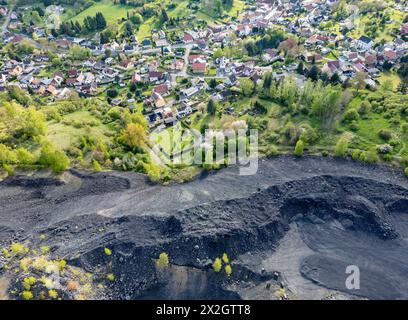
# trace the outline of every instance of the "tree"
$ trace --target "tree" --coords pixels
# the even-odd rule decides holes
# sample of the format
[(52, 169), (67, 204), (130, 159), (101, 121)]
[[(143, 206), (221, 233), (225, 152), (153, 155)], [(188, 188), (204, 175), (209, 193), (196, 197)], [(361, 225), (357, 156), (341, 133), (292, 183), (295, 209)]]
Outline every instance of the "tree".
[(247, 78), (244, 78), (240, 80), (240, 85), (242, 93), (245, 96), (252, 96), (254, 93), (255, 86), (253, 81), (252, 80)]
[(82, 61), (88, 59), (91, 55), (91, 51), (87, 48), (77, 45), (74, 45), (70, 48), (69, 53), (69, 54), (72, 60), (77, 61)]
[(320, 119), (321, 123), (324, 128), (329, 128), (335, 118), (340, 112), (341, 94), (342, 92), (340, 87), (330, 85), (324, 86), (320, 80), (315, 88), (316, 91), (313, 96), (312, 107), (312, 112)]
[(104, 16), (101, 12), (97, 12), (95, 17), (96, 21), (96, 26), (98, 30), (100, 30), (106, 28), (107, 24), (106, 20)]
[(118, 96), (118, 91), (115, 89), (110, 89), (106, 91), (107, 96), (110, 98), (114, 98)]
[(297, 70), (297, 73), (303, 75), (304, 73), (304, 66), (302, 61), (300, 62), (299, 63), (296, 70)]
[(132, 149), (139, 147), (144, 148), (146, 145), (147, 139), (146, 130), (144, 126), (138, 123), (131, 123), (126, 126), (126, 128), (122, 131), (121, 138), (121, 139), (124, 144)]
[(366, 86), (366, 85), (365, 81), (367, 77), (366, 73), (362, 72), (358, 72), (354, 77), (353, 82), (353, 86), (356, 88), (357, 92), (361, 89), (365, 88)]
[(169, 18), (167, 13), (165, 9), (163, 8), (161, 12), (162, 18), (162, 22), (166, 22), (169, 21)]
[(127, 21), (125, 24), (123, 33), (125, 37), (130, 37), (133, 33), (133, 25), (131, 21)]
[(295, 147), (294, 154), (295, 156), (299, 157), (303, 155), (304, 147), (304, 142), (302, 140), (298, 140)]
[(341, 81), (339, 76), (336, 71), (331, 77), (330, 79), (330, 83), (335, 84), (333, 85), (340, 83)]
[(210, 115), (214, 116), (217, 110), (217, 107), (215, 101), (213, 99), (209, 99), (208, 103), (207, 104), (207, 111)]
[(215, 78), (211, 78), (209, 84), (209, 85), (213, 90), (218, 84), (218, 83), (216, 79)]
[(335, 147), (335, 153), (334, 153), (336, 157), (343, 157), (346, 153), (348, 146), (348, 141), (345, 137), (341, 137), (338, 141)]
[(319, 77), (320, 72), (319, 68), (315, 65), (313, 65), (310, 70), (308, 74), (308, 77), (314, 81), (317, 81)]
[(272, 73), (270, 72), (268, 72), (264, 74), (263, 78), (263, 82), (262, 87), (263, 85), (264, 92), (268, 92), (271, 86), (273, 79)]
[(130, 16), (130, 20), (134, 25), (139, 26), (143, 21), (143, 17), (138, 13), (136, 13)]

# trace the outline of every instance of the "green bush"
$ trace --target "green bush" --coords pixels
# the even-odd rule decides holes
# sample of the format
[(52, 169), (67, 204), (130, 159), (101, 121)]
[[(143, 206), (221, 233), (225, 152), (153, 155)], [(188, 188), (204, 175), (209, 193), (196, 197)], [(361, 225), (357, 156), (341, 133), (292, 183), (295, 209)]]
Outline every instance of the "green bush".
[(298, 140), (296, 144), (294, 152), (295, 156), (299, 157), (303, 155), (304, 149), (304, 142), (302, 140)]
[(274, 156), (276, 156), (278, 153), (277, 147), (274, 145), (268, 145), (264, 152), (267, 157)]
[(35, 159), (34, 155), (24, 148), (19, 148), (16, 152), (18, 162), (23, 165), (31, 165), (35, 163)]
[(361, 151), (362, 150), (356, 149), (352, 152), (351, 156), (353, 160), (357, 160), (360, 159)]
[(98, 172), (102, 171), (102, 168), (98, 161), (94, 159), (92, 163), (93, 169), (94, 171)]
[(375, 163), (379, 161), (379, 158), (377, 152), (374, 150), (368, 150), (360, 154), (360, 160), (361, 160), (368, 163)]
[(311, 144), (311, 143), (315, 142), (318, 138), (318, 136), (315, 129), (314, 129), (309, 125), (306, 124), (301, 126), (303, 127), (301, 128), (303, 131), (300, 136), (300, 140), (304, 141), (303, 142)]
[(364, 115), (368, 114), (369, 112), (370, 114), (371, 109), (371, 105), (369, 101), (363, 101), (360, 106), (358, 110), (359, 114)]
[(15, 153), (12, 149), (7, 146), (3, 144), (0, 144), (0, 165), (3, 164), (15, 164), (17, 161), (17, 157)]
[(405, 174), (408, 178), (408, 167), (406, 167), (404, 171)]
[(408, 123), (403, 123), (401, 126), (401, 131), (404, 135), (407, 134), (408, 134)]
[(391, 131), (386, 129), (380, 129), (378, 132), (379, 137), (382, 138), (382, 139), (387, 141), (391, 139), (392, 137), (393, 136)]
[(68, 168), (69, 164), (69, 160), (68, 158), (63, 151), (55, 149), (55, 148), (50, 145), (46, 144), (48, 145), (43, 146), (41, 150), (40, 158), (39, 159), (39, 163), (44, 166), (47, 167), (51, 168), (54, 173), (61, 173), (66, 169)]
[(13, 167), (7, 164), (3, 164), (3, 169), (7, 172), (8, 176), (14, 176), (15, 173)]
[(335, 150), (334, 155), (337, 157), (341, 157), (345, 156), (348, 146), (348, 141), (346, 138), (342, 137), (338, 140), (338, 141), (335, 147)]
[(350, 122), (354, 120), (358, 120), (359, 118), (359, 113), (354, 109), (348, 109), (343, 116), (343, 122)]

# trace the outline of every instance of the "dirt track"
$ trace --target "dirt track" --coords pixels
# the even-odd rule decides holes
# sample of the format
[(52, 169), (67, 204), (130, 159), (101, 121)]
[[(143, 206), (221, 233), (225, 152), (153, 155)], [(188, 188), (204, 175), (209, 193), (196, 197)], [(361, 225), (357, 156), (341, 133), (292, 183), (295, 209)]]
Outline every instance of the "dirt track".
[[(111, 289), (111, 298), (166, 297), (203, 298), (246, 298), (273, 299), (272, 291), (265, 289), (265, 283), (274, 281), (273, 286), (283, 280), (292, 298), (324, 299), (335, 290), (343, 292), (338, 298), (358, 297), (408, 299), (408, 244), (408, 181), (400, 171), (381, 166), (370, 166), (350, 161), (327, 158), (303, 158), (279, 157), (261, 162), (256, 176), (238, 176), (236, 168), (230, 168), (201, 177), (187, 184), (166, 186), (149, 185), (141, 175), (125, 173), (109, 173), (87, 174), (73, 171), (65, 174), (62, 182), (45, 177), (17, 177), (0, 182), (0, 242), (6, 244), (13, 240), (21, 241), (44, 232), (57, 253), (90, 270), (103, 261), (103, 247), (108, 246), (114, 251), (114, 271), (119, 277)], [(172, 268), (172, 275), (164, 289), (156, 289), (157, 281), (152, 260), (162, 251), (169, 252), (173, 264), (181, 266)], [(211, 260), (226, 251), (232, 257), (234, 273), (231, 281), (221, 281), (208, 271)], [(357, 265), (361, 268), (361, 290), (350, 292), (345, 287), (345, 267), (350, 264)], [(179, 281), (180, 274), (186, 274), (181, 286), (172, 285), (172, 281)], [(275, 270), (281, 275), (278, 279), (273, 279)], [(197, 280), (201, 289), (196, 292)]]

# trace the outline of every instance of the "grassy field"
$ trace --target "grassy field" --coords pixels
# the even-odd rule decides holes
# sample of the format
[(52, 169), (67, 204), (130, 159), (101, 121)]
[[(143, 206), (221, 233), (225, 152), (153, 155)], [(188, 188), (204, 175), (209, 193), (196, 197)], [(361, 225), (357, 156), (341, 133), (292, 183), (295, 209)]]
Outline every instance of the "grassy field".
[(382, 72), (379, 78), (378, 79), (380, 83), (381, 84), (382, 84), (386, 81), (391, 81), (393, 85), (393, 90), (396, 90), (401, 81), (400, 77), (395, 73), (389, 72)]
[(96, 12), (101, 12), (105, 17), (109, 25), (110, 24), (115, 23), (119, 19), (126, 18), (127, 12), (130, 8), (130, 7), (119, 5), (114, 5), (113, 0), (103, 0), (102, 2), (96, 3), (87, 9), (83, 11), (79, 14), (71, 18), (70, 20), (82, 22), (86, 16), (95, 16)]
[(234, 0), (233, 5), (229, 10), (227, 10), (228, 15), (232, 17), (236, 17), (240, 11), (244, 9), (245, 5), (245, 2), (241, 0)]
[(151, 17), (151, 18), (145, 21), (144, 22), (140, 27), (137, 33), (137, 37), (139, 42), (141, 42), (143, 39), (148, 38), (151, 36), (151, 32), (155, 23), (155, 17)]
[[(106, 142), (108, 139), (106, 135), (110, 132), (109, 128), (99, 122), (90, 112), (86, 111), (78, 111), (64, 116), (60, 122), (50, 121), (48, 124), (48, 129), (49, 127), (47, 138), (54, 144), (62, 149), (67, 150), (71, 146), (77, 142), (83, 135), (92, 136), (103, 139), (102, 140)], [(88, 123), (86, 122), (96, 121), (97, 125), (93, 126), (85, 126), (80, 128), (76, 128), (73, 124), (76, 122)]]

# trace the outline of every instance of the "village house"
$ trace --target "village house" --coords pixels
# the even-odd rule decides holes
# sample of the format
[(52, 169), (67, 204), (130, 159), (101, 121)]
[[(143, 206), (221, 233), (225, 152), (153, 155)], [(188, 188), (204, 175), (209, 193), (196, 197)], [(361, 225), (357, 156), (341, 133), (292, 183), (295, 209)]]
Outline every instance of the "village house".
[(368, 37), (363, 35), (357, 41), (357, 45), (360, 50), (364, 50), (365, 51), (369, 50), (373, 47), (374, 43), (372, 39)]
[(153, 90), (156, 93), (160, 94), (162, 96), (167, 96), (169, 93), (169, 88), (167, 84), (162, 84), (155, 86)]
[(190, 98), (195, 95), (199, 93), (200, 90), (195, 86), (189, 88), (180, 90), (180, 92), (182, 99)]
[(195, 74), (204, 74), (206, 70), (206, 62), (194, 62), (192, 65), (192, 72)]
[(154, 71), (150, 71), (148, 74), (148, 78), (150, 82), (156, 82), (163, 79), (164, 75), (163, 77), (163, 72)]

